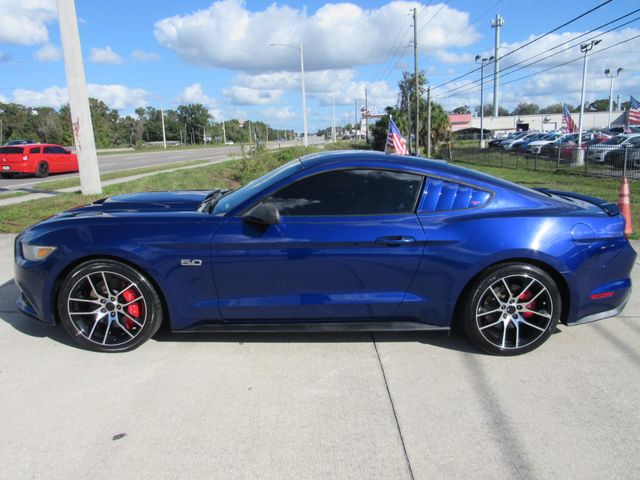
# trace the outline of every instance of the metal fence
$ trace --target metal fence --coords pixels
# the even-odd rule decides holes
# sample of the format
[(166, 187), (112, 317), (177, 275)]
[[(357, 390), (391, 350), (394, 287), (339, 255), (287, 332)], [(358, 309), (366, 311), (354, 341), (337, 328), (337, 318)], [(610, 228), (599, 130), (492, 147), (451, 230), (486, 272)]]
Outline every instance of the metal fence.
[(448, 152), (443, 152), (446, 157), (448, 153), (449, 161), (480, 165), (538, 171), (562, 171), (589, 176), (608, 177), (618, 177), (626, 176), (630, 179), (640, 180), (640, 147), (629, 147), (625, 148), (617, 145), (604, 145), (600, 144), (579, 148), (575, 145), (557, 147), (552, 145), (542, 148), (537, 153), (521, 149), (506, 150), (501, 147), (481, 149), (476, 147), (460, 147), (452, 146)]

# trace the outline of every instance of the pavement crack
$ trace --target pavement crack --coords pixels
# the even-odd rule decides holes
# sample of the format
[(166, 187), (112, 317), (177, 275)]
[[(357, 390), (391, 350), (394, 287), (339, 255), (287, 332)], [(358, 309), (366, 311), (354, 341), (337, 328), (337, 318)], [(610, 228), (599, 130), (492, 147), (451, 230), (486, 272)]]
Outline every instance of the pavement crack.
[(391, 394), (386, 375), (382, 361), (378, 350), (376, 341), (373, 333), (371, 333), (371, 337), (378, 362), (390, 404), (393, 414), (397, 430), (399, 436), (403, 451), (410, 479), (414, 480), (414, 476), (411, 463), (408, 454), (407, 450), (398, 418), (394, 402)]

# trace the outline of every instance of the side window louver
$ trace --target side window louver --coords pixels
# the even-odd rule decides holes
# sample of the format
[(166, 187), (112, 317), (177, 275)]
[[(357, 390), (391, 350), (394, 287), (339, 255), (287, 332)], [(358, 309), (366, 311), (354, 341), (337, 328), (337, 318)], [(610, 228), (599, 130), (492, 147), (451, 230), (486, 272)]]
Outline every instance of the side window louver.
[(427, 178), (425, 187), (419, 209), (420, 212), (433, 212), (455, 210), (480, 207), (486, 204), (491, 197), (491, 193), (470, 186), (435, 178)]

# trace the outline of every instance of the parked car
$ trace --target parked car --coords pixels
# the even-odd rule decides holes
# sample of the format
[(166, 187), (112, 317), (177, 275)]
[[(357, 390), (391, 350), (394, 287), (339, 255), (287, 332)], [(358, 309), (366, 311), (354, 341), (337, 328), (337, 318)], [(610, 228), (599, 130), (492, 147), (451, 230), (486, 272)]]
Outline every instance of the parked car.
[(508, 139), (504, 140), (499, 144), (500, 148), (506, 149), (510, 149), (512, 144), (517, 141), (525, 137), (530, 134), (527, 132), (518, 132), (517, 134)]
[(10, 178), (18, 174), (32, 174), (38, 177), (45, 177), (52, 173), (78, 172), (78, 163), (76, 154), (61, 146), (52, 144), (28, 144), (26, 145), (16, 145), (0, 147), (0, 169), (2, 178)]
[(544, 132), (540, 132), (524, 139), (521, 143), (516, 143), (515, 147), (511, 147), (514, 148), (521, 152), (526, 152), (530, 143), (536, 141), (546, 138), (549, 134)]
[(494, 139), (490, 140), (487, 144), (489, 148), (495, 148), (499, 147), (502, 142), (510, 139), (519, 134), (521, 132), (511, 132), (507, 134), (498, 134)]
[(596, 163), (600, 163), (607, 162), (608, 157), (613, 151), (624, 148), (628, 145), (632, 147), (640, 147), (640, 133), (634, 134), (620, 134), (596, 145), (591, 146), (587, 151), (587, 158), (589, 162)]
[(28, 139), (30, 140), (20, 139), (15, 139), (17, 140), (12, 140), (6, 143), (5, 146), (20, 145), (29, 144), (33, 144), (34, 142), (35, 141)]
[(87, 348), (99, 351), (127, 351), (141, 345), (165, 323), (175, 332), (225, 331), (448, 330), (456, 323), (480, 349), (499, 355), (521, 354), (540, 346), (555, 330), (557, 322), (573, 325), (618, 315), (631, 295), (630, 273), (637, 256), (624, 235), (625, 223), (615, 204), (570, 192), (531, 189), (441, 161), (371, 152), (354, 151), (313, 154), (294, 160), (236, 190), (150, 192), (113, 196), (56, 215), (24, 230), (15, 239), (15, 280), (20, 292), (18, 308), (47, 324), (61, 323), (73, 339)]
[(511, 150), (515, 148), (517, 149), (518, 145), (530, 139), (536, 138), (539, 134), (539, 132), (532, 132), (520, 137), (515, 137), (511, 141), (503, 142), (502, 145), (505, 150)]
[(626, 144), (624, 148), (618, 149), (610, 153), (607, 157), (606, 162), (618, 168), (623, 168), (625, 164), (625, 157), (626, 159), (626, 164), (628, 169), (636, 168), (640, 168), (640, 145), (633, 146), (630, 144)]
[(569, 134), (550, 133), (540, 139), (530, 142), (527, 146), (527, 152), (534, 154), (540, 154), (544, 146), (552, 143), (559, 140), (568, 135)]
[(569, 133), (571, 134), (566, 134), (552, 142), (542, 146), (540, 154), (546, 156), (553, 158), (557, 157), (559, 149), (565, 148), (570, 145), (575, 145), (578, 138), (578, 133)]

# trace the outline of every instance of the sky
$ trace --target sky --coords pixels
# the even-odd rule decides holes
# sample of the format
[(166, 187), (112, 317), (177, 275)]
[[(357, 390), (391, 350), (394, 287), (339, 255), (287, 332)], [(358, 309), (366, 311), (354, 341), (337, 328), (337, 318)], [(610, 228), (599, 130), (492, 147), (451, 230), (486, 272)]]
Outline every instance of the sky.
[[(434, 100), (449, 110), (462, 105), (480, 105), (480, 72), (474, 58), (493, 55), (495, 29), (490, 28), (491, 20), (497, 13), (505, 19), (500, 41), (501, 71), (500, 105), (512, 110), (519, 102), (579, 104), (583, 63), (579, 44), (596, 38), (601, 40), (588, 57), (586, 101), (608, 97), (610, 83), (603, 70), (624, 68), (614, 85), (614, 96), (640, 98), (640, 0), (615, 0), (527, 46), (518, 48), (605, 1), (601, 0), (559, 1), (542, 0), (354, 1), (339, 3), (308, 1), (304, 5), (290, 1), (194, 0), (169, 1), (75, 0), (89, 94), (128, 115), (141, 106), (172, 108), (184, 103), (203, 103), (217, 121), (233, 118), (262, 120), (277, 128), (302, 129), (299, 44), (303, 45), (310, 132), (330, 126), (334, 100), (337, 125), (353, 121), (355, 105), (362, 106), (366, 87), (370, 106), (395, 105), (403, 70), (413, 71), (413, 33), (411, 9), (418, 9), (418, 68), (426, 71)], [(66, 81), (55, 0), (0, 0), (0, 101), (58, 108), (67, 102)], [(485, 67), (485, 102), (491, 103), (493, 64)], [(270, 46), (278, 42), (291, 47)]]

